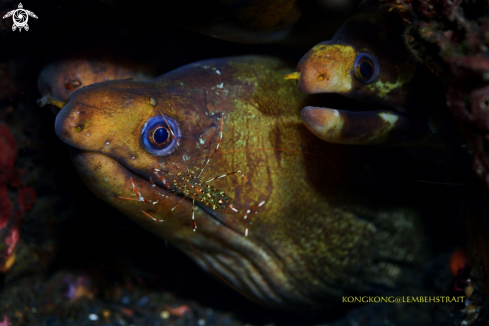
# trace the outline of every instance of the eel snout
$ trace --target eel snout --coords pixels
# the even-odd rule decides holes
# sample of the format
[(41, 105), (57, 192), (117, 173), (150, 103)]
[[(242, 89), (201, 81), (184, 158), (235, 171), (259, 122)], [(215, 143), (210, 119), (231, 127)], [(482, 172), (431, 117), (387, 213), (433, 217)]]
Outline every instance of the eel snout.
[(350, 72), (355, 62), (356, 52), (353, 46), (333, 44), (331, 45), (327, 42), (323, 42), (312, 48), (300, 61), (297, 67), (298, 75), (293, 79), (297, 79), (297, 86), (302, 92), (307, 94), (326, 93), (332, 93), (347, 94), (352, 89), (353, 85), (352, 77)]

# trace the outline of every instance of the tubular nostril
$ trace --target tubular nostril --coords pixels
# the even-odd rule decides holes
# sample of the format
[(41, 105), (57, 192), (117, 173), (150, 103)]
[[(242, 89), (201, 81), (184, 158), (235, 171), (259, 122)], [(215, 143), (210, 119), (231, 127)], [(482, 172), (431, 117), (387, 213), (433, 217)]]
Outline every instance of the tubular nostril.
[(80, 123), (81, 124), (79, 124), (74, 127), (74, 131), (77, 133), (81, 132), (82, 130), (83, 132), (84, 126), (84, 125)]

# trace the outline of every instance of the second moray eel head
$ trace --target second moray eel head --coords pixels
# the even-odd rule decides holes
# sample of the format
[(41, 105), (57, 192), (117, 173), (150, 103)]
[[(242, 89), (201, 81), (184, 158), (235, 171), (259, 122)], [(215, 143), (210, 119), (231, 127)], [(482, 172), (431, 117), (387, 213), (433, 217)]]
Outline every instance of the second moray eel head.
[(366, 112), (361, 105), (353, 112), (325, 108), (307, 107), (302, 110), (302, 117), (307, 127), (321, 139), (331, 142), (349, 144), (364, 144), (381, 143), (391, 139), (406, 140), (429, 130), (428, 120), (421, 121), (420, 118), (426, 117), (433, 103), (430, 91), (433, 87), (432, 79), (427, 69), (415, 62), (405, 43), (404, 34), (404, 27), (395, 7), (388, 5), (381, 5), (372, 2), (363, 4), (362, 10), (348, 21), (337, 31), (332, 40), (320, 43), (313, 47), (299, 62), (296, 72), (285, 76), (286, 79), (297, 79), (297, 86), (302, 92), (310, 94), (321, 93), (337, 93), (367, 103), (378, 105), (378, 109)]

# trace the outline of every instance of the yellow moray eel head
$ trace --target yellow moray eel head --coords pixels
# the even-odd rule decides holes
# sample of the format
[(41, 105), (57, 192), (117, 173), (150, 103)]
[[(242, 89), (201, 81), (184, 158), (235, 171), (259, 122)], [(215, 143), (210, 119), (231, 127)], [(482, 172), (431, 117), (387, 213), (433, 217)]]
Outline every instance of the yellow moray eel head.
[[(296, 79), (298, 88), (306, 94), (331, 93), (340, 94), (363, 102), (377, 105), (378, 109), (370, 111), (370, 115), (363, 113), (362, 118), (369, 118), (368, 123), (356, 117), (356, 112), (337, 110), (337, 108), (305, 108), (302, 114), (306, 126), (319, 137), (330, 142), (348, 144), (372, 144), (390, 141), (404, 141), (418, 138), (429, 131), (428, 116), (433, 110), (433, 103), (444, 105), (439, 86), (441, 82), (435, 80), (425, 68), (415, 62), (404, 43), (404, 27), (395, 7), (387, 4), (381, 5), (374, 0), (362, 3), (362, 10), (343, 25), (336, 33), (332, 40), (320, 43), (312, 48), (300, 61), (297, 67), (297, 72), (285, 76), (286, 79)], [(354, 111), (363, 111), (361, 102)]]
[[(396, 288), (407, 281), (411, 273), (425, 259), (425, 238), (420, 215), (414, 210), (392, 205), (393, 201), (414, 196), (401, 194), (408, 188), (384, 173), (389, 170), (386, 166), (400, 166), (384, 158), (377, 160), (377, 155), (364, 155), (363, 148), (359, 152), (322, 141), (306, 130), (298, 113), (301, 107), (312, 105), (311, 96), (300, 93), (293, 84), (280, 78), (292, 68), (279, 59), (267, 57), (238, 57), (198, 62), (178, 69), (149, 82), (138, 82), (126, 80), (104, 82), (82, 87), (73, 93), (68, 102), (57, 115), (55, 129), (59, 138), (71, 147), (73, 162), (83, 180), (94, 193), (148, 230), (167, 240), (189, 255), (206, 270), (204, 264), (189, 248), (179, 229), (179, 225), (198, 254), (218, 273), (241, 291), (267, 305), (292, 309), (310, 309), (322, 307), (333, 298), (338, 302), (343, 294), (383, 291)], [(151, 200), (163, 199), (158, 193), (166, 194), (168, 189), (152, 171), (167, 162), (173, 170), (186, 171), (186, 167), (198, 172), (218, 143), (222, 113), (224, 117), (223, 137), (218, 151), (201, 176), (204, 181), (239, 169), (249, 179), (247, 183), (238, 173), (209, 183), (231, 196), (242, 211), (266, 199), (263, 210), (248, 217), (249, 235), (244, 237), (242, 215), (211, 209), (199, 202), (195, 201), (196, 232), (192, 232), (192, 202), (179, 191), (155, 205), (119, 198), (126, 197), (136, 199), (130, 179), (144, 197)], [(388, 184), (374, 189), (369, 182), (361, 184), (365, 164), (375, 167), (375, 185), (384, 180)], [(142, 209), (158, 220), (168, 216), (162, 224), (144, 215)], [(154, 189), (149, 178), (157, 182)]]

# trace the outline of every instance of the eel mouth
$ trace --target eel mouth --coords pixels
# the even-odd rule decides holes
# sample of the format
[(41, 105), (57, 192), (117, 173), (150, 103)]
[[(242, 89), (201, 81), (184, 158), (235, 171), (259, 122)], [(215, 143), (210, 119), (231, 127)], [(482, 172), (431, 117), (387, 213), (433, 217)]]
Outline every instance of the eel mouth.
[[(92, 170), (98, 169), (102, 161), (110, 161), (118, 171), (112, 175), (124, 178), (126, 181), (135, 180), (135, 184), (139, 191), (142, 187), (151, 189), (149, 192), (145, 190), (143, 195), (146, 199), (153, 198), (154, 201), (162, 199), (168, 199), (158, 195), (156, 199), (154, 194), (163, 194), (174, 193), (172, 202), (168, 205), (164, 205), (167, 213), (154, 218), (161, 218), (170, 217), (171, 213), (177, 206), (184, 209), (189, 212), (188, 217), (192, 216), (192, 204), (191, 200), (184, 200), (185, 196), (180, 192), (170, 192), (159, 180), (155, 180), (155, 185), (154, 189), (148, 178), (144, 175), (127, 167), (110, 156), (103, 153), (89, 151), (68, 145), (72, 159), (77, 163), (77, 169), (80, 174), (89, 187), (93, 190), (94, 187), (91, 180), (82, 176), (93, 174)], [(212, 219), (214, 222), (224, 226), (233, 231), (235, 234), (245, 238), (242, 228), (236, 228), (236, 223), (232, 223), (232, 220), (236, 220), (236, 217), (229, 214), (221, 213), (206, 206), (195, 200), (195, 206), (194, 210), (197, 217), (201, 219), (205, 218), (204, 214)], [(130, 181), (126, 188), (130, 189), (129, 194), (116, 196), (121, 200), (128, 200), (129, 198), (133, 201), (137, 201), (138, 197), (134, 196), (134, 190)], [(98, 155), (99, 164), (94, 166), (84, 158), (89, 155)], [(153, 210), (152, 205), (142, 204), (145, 205), (140, 209), (145, 211), (144, 206), (147, 206), (147, 210)], [(104, 180), (109, 176), (106, 176), (101, 178)]]
[(301, 118), (308, 129), (315, 135), (323, 140), (331, 143), (357, 145), (368, 145), (411, 140), (413, 135), (413, 131), (418, 129), (419, 122), (390, 110), (378, 110), (354, 112), (351, 111), (322, 107), (305, 106), (301, 111)]
[(344, 97), (348, 104), (346, 109), (340, 109), (317, 106), (306, 106), (301, 111), (301, 117), (305, 125), (314, 135), (323, 140), (331, 143), (353, 145), (370, 145), (377, 144), (410, 142), (421, 138), (429, 132), (429, 124), (423, 120), (407, 116), (399, 112), (384, 105), (371, 105), (340, 94), (338, 95)]
[[(315, 135), (319, 138), (330, 143), (354, 145), (371, 145), (375, 144), (409, 142), (422, 137), (429, 131), (428, 124), (418, 119), (409, 117), (397, 110), (383, 104), (373, 104), (357, 100), (349, 96), (340, 93), (322, 92), (317, 92), (317, 95), (337, 95), (344, 99), (339, 105), (342, 109), (318, 106), (306, 106), (301, 111), (301, 117), (306, 127)], [(285, 75), (284, 79), (296, 79), (298, 88), (306, 93), (301, 86), (302, 76), (301, 72), (297, 72)]]

